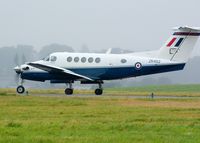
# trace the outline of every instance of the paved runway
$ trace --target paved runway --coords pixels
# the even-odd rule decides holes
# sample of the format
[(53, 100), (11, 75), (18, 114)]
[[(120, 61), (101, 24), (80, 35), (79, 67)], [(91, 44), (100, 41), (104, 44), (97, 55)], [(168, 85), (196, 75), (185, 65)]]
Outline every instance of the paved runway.
[(145, 96), (141, 95), (135, 96), (137, 95), (105, 95), (107, 94), (101, 95), (95, 95), (89, 94), (91, 95), (83, 94), (76, 94), (72, 95), (58, 94), (32, 94), (32, 96), (53, 96), (57, 97), (61, 96), (72, 97), (72, 98), (74, 97), (89, 98), (93, 97), (100, 98), (122, 98), (120, 99), (126, 98), (141, 99), (195, 99), (193, 98), (198, 99), (200, 99), (200, 98), (198, 95), (197, 97), (193, 96), (172, 96), (174, 95), (170, 96), (169, 95), (165, 96), (158, 96), (154, 95), (154, 96), (149, 95)]

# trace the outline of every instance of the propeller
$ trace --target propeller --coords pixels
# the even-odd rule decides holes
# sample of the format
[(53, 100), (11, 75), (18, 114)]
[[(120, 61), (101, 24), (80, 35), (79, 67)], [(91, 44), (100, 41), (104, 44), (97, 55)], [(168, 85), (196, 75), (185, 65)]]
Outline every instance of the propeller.
[(14, 67), (14, 71), (16, 72), (14, 79), (16, 83), (18, 83), (21, 75), (20, 76), (21, 72), (21, 69), (19, 65), (19, 57), (17, 53), (16, 54), (14, 58), (14, 63), (16, 67)]
[(14, 69), (16, 73), (15, 76), (15, 81), (17, 84), (20, 80), (21, 75), (22, 71), (20, 67), (18, 66), (17, 65)]
[[(14, 67), (14, 71), (16, 72), (15, 77), (15, 82), (18, 83), (19, 83), (21, 78), (21, 73), (22, 75), (23, 71), (29, 70), (29, 66), (27, 64), (19, 65), (20, 62), (19, 61), (18, 55), (17, 53), (14, 59), (14, 62), (16, 67)], [(22, 57), (22, 63), (25, 63), (26, 61), (26, 59), (24, 55)]]

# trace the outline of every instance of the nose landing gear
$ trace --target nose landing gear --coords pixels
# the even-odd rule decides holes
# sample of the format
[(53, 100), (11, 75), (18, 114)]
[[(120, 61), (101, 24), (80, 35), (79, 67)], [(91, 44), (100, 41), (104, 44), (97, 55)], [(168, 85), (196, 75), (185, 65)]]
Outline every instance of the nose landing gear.
[(23, 79), (20, 79), (19, 85), (16, 89), (17, 93), (19, 94), (23, 94), (25, 91), (25, 87), (24, 89), (23, 82), (24, 82)]
[(21, 85), (19, 86), (18, 86), (16, 90), (18, 92), (16, 93), (23, 94), (25, 92), (25, 88)]

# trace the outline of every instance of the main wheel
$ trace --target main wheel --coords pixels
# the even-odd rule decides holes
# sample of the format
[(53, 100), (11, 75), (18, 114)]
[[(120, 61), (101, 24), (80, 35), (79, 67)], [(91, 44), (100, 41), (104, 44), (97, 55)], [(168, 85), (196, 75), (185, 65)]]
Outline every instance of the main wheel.
[(16, 90), (18, 92), (16, 93), (23, 94), (25, 92), (25, 88), (22, 86), (18, 86)]
[(103, 91), (103, 89), (99, 88), (95, 90), (95, 94), (98, 95), (102, 95)]
[(65, 94), (68, 95), (72, 95), (73, 93), (73, 89), (69, 88), (66, 88), (65, 90)]

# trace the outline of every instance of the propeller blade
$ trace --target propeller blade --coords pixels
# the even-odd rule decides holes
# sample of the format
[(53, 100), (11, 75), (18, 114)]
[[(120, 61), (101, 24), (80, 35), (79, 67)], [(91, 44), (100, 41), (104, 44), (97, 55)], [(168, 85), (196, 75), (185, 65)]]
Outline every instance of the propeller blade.
[(15, 78), (14, 79), (17, 84), (19, 83), (20, 79), (20, 78), (22, 71), (21, 67), (17, 66), (14, 68), (14, 69), (16, 73), (15, 76)]
[(14, 58), (14, 62), (15, 66), (19, 66), (19, 58), (17, 52)]
[(14, 79), (17, 84), (19, 83), (20, 74), (15, 74), (15, 75)]

